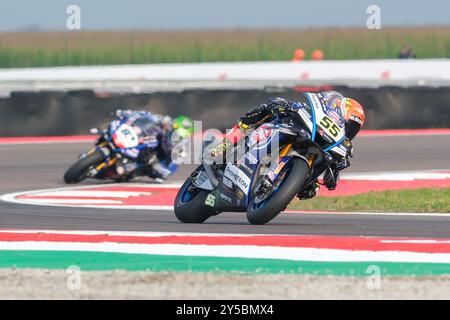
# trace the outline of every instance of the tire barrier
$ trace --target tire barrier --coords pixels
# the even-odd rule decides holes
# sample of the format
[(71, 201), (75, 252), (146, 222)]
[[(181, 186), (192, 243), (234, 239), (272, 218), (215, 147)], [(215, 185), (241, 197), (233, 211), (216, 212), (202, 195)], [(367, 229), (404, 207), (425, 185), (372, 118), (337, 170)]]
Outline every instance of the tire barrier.
[[(294, 88), (267, 88), (263, 90), (188, 90), (176, 92), (133, 93), (123, 94), (97, 93), (90, 90), (59, 92), (44, 91), (38, 92), (12, 92), (9, 97), (0, 98), (0, 136), (50, 136), (87, 134), (90, 128), (106, 125), (112, 118), (111, 114), (117, 109), (145, 109), (154, 112), (173, 116), (184, 114), (194, 119), (203, 121), (203, 129), (212, 128), (225, 129), (231, 127), (239, 116), (245, 113), (251, 107), (278, 95), (295, 101), (301, 91), (319, 91), (320, 87), (296, 87)], [(366, 119), (365, 129), (405, 129), (428, 128), (450, 128), (450, 87), (397, 87), (361, 88), (341, 86), (327, 86), (326, 89), (334, 89), (358, 100), (365, 106)]]

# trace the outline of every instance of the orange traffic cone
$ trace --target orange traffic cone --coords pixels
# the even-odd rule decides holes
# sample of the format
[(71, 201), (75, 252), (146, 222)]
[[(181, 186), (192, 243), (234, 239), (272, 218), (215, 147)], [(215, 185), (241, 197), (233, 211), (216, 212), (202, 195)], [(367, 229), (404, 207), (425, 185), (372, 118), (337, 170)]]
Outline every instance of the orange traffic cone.
[(294, 55), (292, 61), (294, 62), (298, 62), (304, 60), (305, 56), (305, 51), (302, 49), (297, 49), (294, 51)]
[(322, 50), (318, 49), (317, 49), (313, 51), (311, 56), (313, 60), (323, 60), (324, 58), (324, 54)]

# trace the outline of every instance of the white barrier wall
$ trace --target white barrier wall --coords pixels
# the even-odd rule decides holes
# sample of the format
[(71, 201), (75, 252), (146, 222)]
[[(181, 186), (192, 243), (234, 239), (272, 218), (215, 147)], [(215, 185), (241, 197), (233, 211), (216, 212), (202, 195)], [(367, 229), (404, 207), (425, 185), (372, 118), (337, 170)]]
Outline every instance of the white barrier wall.
[(422, 59), (418, 60), (364, 60), (342, 61), (312, 61), (290, 62), (261, 62), (227, 63), (175, 64), (129, 65), (108, 66), (74, 67), (30, 68), (0, 70), (0, 81), (112, 81), (168, 81), (243, 80), (291, 80), (334, 81), (350, 80), (373, 81), (419, 81), (423, 80), (444, 81), (450, 81), (450, 59)]

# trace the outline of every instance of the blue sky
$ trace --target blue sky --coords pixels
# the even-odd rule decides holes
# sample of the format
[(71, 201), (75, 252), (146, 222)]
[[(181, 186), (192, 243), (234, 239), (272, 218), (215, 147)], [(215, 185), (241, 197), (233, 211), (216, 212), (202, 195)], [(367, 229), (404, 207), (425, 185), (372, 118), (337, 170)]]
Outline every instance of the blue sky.
[(179, 29), (228, 28), (300, 28), (330, 26), (354, 26), (365, 27), (367, 18), (366, 8), (370, 5), (378, 5), (381, 10), (381, 26), (410, 25), (450, 25), (450, 1), (446, 0), (341, 0), (304, 1), (286, 0), (176, 0), (153, 1), (135, 0), (111, 1), (101, 0), (2, 0), (0, 7), (0, 31), (32, 30), (65, 30), (67, 17), (66, 8), (73, 4), (81, 7), (81, 27), (86, 30), (93, 29)]

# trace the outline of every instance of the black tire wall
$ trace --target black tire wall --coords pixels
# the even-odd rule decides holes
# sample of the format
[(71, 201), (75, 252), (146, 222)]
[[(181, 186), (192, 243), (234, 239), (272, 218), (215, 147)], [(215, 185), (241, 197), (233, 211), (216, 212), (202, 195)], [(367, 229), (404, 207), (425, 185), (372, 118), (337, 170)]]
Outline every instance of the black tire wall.
[[(181, 92), (162, 92), (143, 94), (96, 94), (91, 90), (60, 92), (13, 92), (10, 97), (0, 98), (0, 136), (42, 136), (87, 134), (90, 128), (107, 124), (111, 119), (111, 113), (118, 108), (146, 109), (159, 113), (173, 115), (184, 114), (203, 122), (203, 129), (214, 128), (222, 130), (231, 127), (236, 119), (254, 105), (261, 103), (271, 97), (280, 96), (295, 100), (299, 93), (298, 88), (278, 88), (274, 90), (188, 90)], [(339, 86), (333, 88), (346, 95), (358, 99), (365, 106), (367, 119), (365, 129), (437, 128), (450, 127), (450, 87), (431, 88), (427, 87), (407, 87), (356, 88)]]

